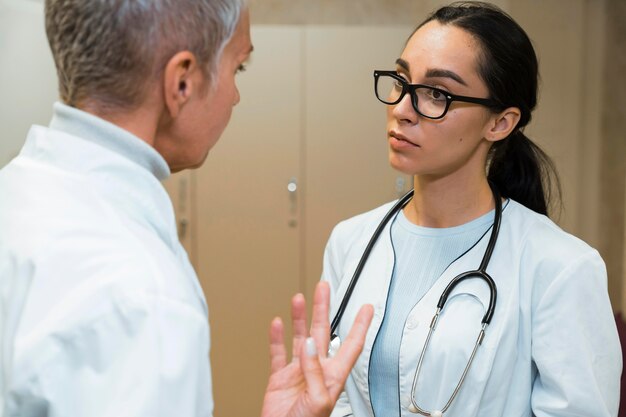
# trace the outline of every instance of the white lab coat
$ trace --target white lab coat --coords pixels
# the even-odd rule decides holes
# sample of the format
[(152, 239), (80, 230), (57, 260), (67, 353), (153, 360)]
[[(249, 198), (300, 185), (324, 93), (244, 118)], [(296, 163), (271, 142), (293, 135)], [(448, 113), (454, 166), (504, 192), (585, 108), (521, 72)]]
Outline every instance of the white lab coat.
[[(562, 417), (567, 416), (608, 417), (617, 415), (622, 364), (618, 335), (608, 297), (605, 266), (598, 253), (579, 239), (565, 233), (547, 218), (511, 201), (505, 209), (498, 241), (487, 271), (496, 282), (498, 293), (494, 317), (460, 392), (445, 415), (452, 417)], [(488, 287), (480, 280), (469, 280), (460, 284), (448, 300), (426, 353), (416, 392), (417, 405), (426, 410), (441, 410), (458, 382), (476, 341), (489, 300)], [(385, 305), (394, 263), (394, 254), (388, 224), (368, 261), (339, 327), (339, 337), (344, 338), (360, 306), (368, 302), (375, 306), (374, 319), (367, 336), (365, 346), (346, 384), (345, 390), (331, 416), (374, 416), (370, 401), (368, 367), (373, 345), (385, 313)], [(462, 272), (478, 268), (489, 239), (488, 233), (476, 246), (450, 266), (421, 300), (414, 306), (405, 323), (399, 355), (400, 410), (403, 417), (413, 415), (408, 410), (414, 373), (439, 297), (449, 281)], [(391, 204), (387, 205), (338, 224), (330, 237), (325, 253), (323, 278), (331, 285), (331, 318), (335, 313), (367, 242)]]
[(0, 172), (0, 415), (8, 417), (100, 417), (211, 416), (213, 407), (209, 358), (209, 329), (206, 303), (196, 276), (177, 237), (173, 210), (167, 194), (157, 178), (147, 169), (114, 151), (74, 136), (47, 128), (34, 126), (31, 130), (21, 154)]

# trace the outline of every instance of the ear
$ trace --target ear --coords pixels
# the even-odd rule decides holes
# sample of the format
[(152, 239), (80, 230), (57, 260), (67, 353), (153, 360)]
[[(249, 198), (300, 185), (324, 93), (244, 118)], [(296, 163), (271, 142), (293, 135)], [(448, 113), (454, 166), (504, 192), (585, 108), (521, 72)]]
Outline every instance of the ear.
[(164, 84), (164, 103), (171, 117), (173, 118), (177, 117), (181, 110), (190, 99), (192, 95), (201, 89), (202, 76), (199, 77), (200, 70), (195, 55), (189, 51), (181, 51), (174, 55), (167, 63), (165, 67), (163, 80)]
[(491, 142), (495, 142), (504, 139), (509, 136), (516, 127), (521, 117), (521, 111), (515, 107), (510, 107), (499, 113), (494, 115), (490, 119), (487, 126), (487, 130), (485, 134), (486, 139)]

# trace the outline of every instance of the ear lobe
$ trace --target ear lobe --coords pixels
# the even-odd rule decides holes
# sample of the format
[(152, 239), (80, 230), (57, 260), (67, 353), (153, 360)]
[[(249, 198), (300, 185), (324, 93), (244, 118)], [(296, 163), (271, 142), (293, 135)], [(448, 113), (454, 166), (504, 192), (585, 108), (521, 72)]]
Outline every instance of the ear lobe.
[(517, 126), (521, 116), (521, 112), (517, 107), (512, 107), (506, 109), (493, 117), (490, 127), (485, 137), (488, 141), (495, 142), (504, 139), (510, 135)]
[(198, 70), (197, 61), (194, 54), (188, 51), (181, 51), (174, 55), (167, 63), (164, 70), (163, 80), (164, 94), (164, 104), (168, 112), (172, 118), (176, 118), (184, 106), (190, 99), (194, 92), (195, 82), (194, 78)]

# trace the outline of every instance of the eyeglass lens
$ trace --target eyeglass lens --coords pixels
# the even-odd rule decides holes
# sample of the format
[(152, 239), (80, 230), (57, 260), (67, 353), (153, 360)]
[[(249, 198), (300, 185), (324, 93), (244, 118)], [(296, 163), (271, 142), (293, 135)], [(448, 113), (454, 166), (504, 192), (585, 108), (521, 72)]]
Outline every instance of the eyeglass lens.
[[(445, 113), (447, 105), (447, 97), (438, 90), (427, 87), (418, 87), (414, 89), (417, 103), (418, 112), (426, 117), (437, 118), (441, 116)], [(376, 94), (379, 100), (387, 104), (395, 104), (399, 102), (403, 95), (403, 91), (408, 90), (402, 82), (392, 76), (380, 74), (377, 80), (376, 87)]]

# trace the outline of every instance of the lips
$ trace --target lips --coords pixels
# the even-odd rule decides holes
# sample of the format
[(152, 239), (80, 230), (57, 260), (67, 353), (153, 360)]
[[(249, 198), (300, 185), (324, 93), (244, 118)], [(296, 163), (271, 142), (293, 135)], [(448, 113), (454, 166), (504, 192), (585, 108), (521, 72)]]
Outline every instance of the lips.
[(388, 133), (390, 138), (392, 138), (402, 143), (405, 143), (416, 147), (420, 146), (411, 141), (405, 136), (396, 131), (392, 130), (391, 129)]

